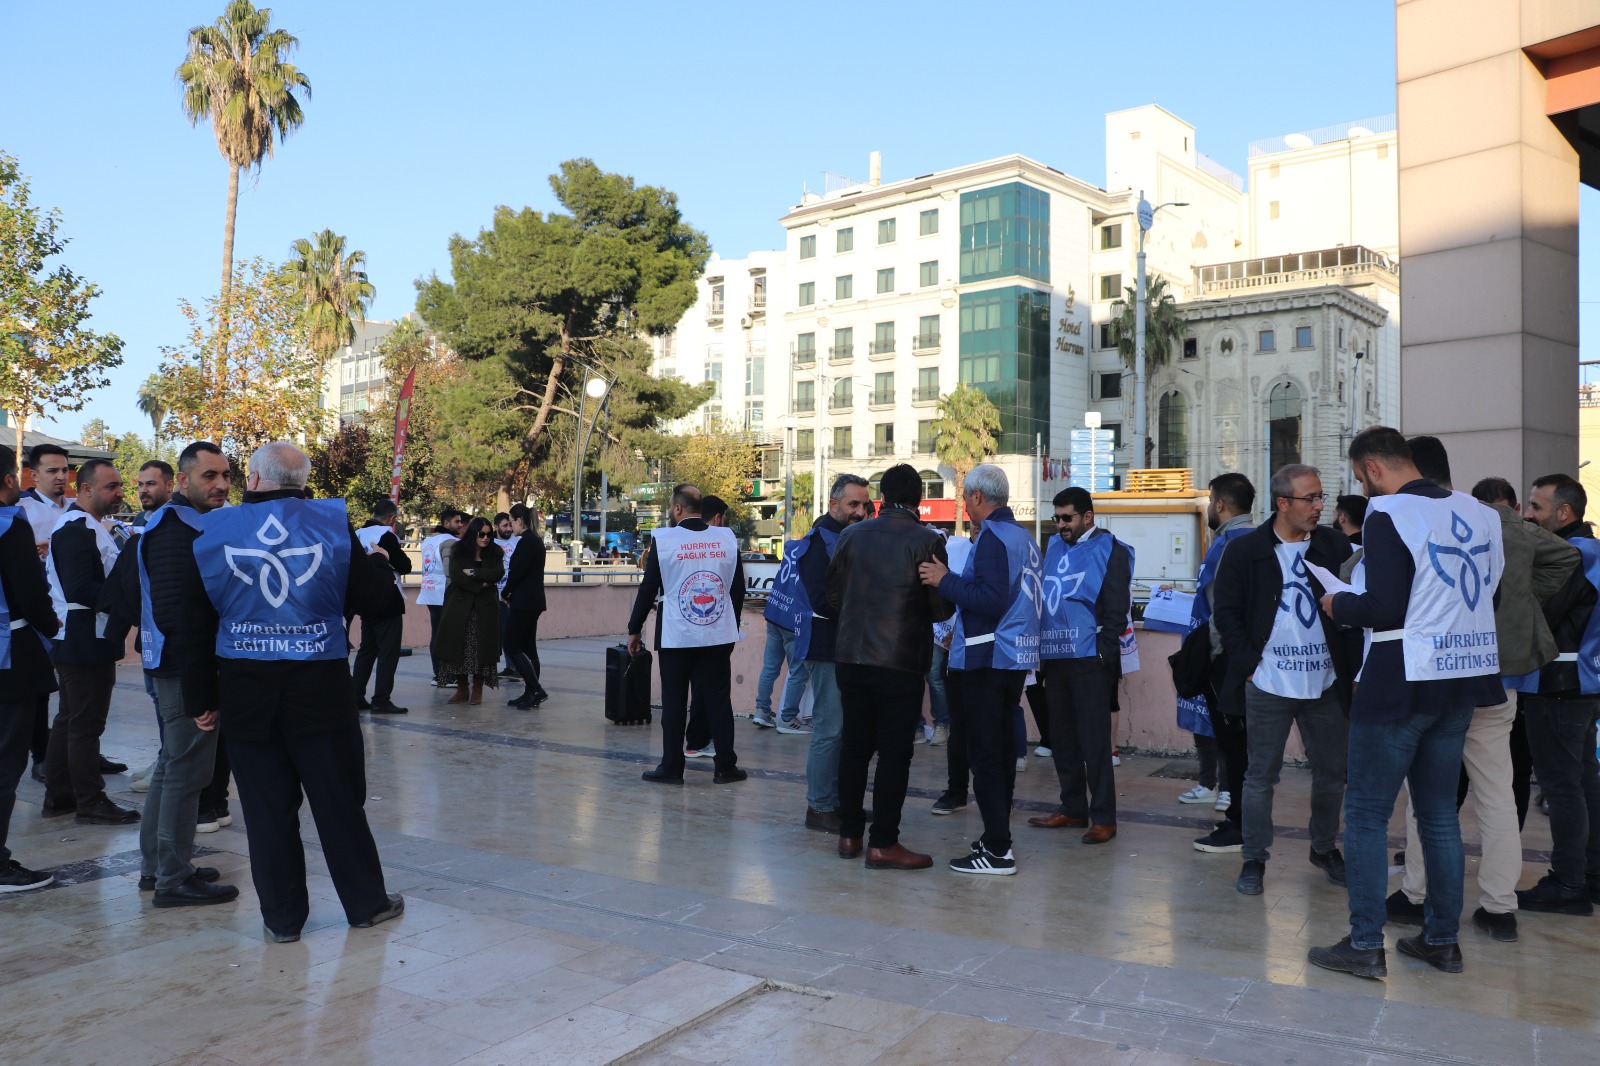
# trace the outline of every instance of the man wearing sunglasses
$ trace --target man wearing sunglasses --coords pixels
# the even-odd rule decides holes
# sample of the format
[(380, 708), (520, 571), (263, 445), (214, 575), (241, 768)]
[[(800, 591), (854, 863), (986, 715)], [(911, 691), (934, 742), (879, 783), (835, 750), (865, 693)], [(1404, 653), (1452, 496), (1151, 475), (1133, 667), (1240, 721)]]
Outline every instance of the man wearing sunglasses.
[(1317, 468), (1292, 463), (1279, 469), (1269, 482), (1274, 517), (1232, 543), (1222, 557), (1215, 583), (1213, 618), (1227, 656), (1227, 670), (1218, 694), (1221, 713), (1245, 717), (1248, 753), (1242, 801), (1243, 865), (1236, 887), (1241, 894), (1260, 895), (1273, 834), (1273, 797), (1291, 724), (1298, 727), (1313, 770), (1310, 859), (1334, 884), (1345, 884), (1344, 860), (1337, 846), (1345, 779), (1350, 679), (1339, 672), (1345, 659), (1330, 654), (1330, 645), (1341, 637), (1337, 626), (1316, 608), (1324, 590), (1308, 570), (1308, 562), (1336, 573), (1352, 551), (1346, 535), (1320, 523), (1326, 500)]

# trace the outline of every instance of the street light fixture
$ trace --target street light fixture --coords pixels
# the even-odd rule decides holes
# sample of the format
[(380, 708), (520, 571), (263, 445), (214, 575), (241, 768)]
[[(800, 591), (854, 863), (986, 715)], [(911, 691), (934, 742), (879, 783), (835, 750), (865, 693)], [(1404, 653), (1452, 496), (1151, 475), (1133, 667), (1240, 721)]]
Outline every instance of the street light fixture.
[(1132, 461), (1143, 466), (1147, 461), (1147, 431), (1146, 358), (1146, 266), (1145, 237), (1153, 223), (1155, 214), (1166, 207), (1187, 207), (1189, 202), (1167, 202), (1152, 208), (1141, 190), (1137, 210), (1139, 229), (1139, 249), (1137, 255), (1136, 287), (1135, 362), (1136, 395), (1135, 400), (1135, 429)]
[[(579, 576), (576, 572), (582, 561), (581, 507), (583, 471), (590, 437), (609, 398), (609, 393), (617, 381), (614, 376), (608, 376), (600, 369), (581, 360), (573, 359), (575, 363), (584, 371), (586, 378), (583, 390), (579, 397), (575, 438), (574, 485), (572, 513), (572, 535), (568, 546), (569, 562), (573, 568), (575, 581)], [(586, 428), (584, 421), (585, 399), (596, 400), (593, 416)], [(601, 499), (601, 508), (605, 507), (605, 500)]]

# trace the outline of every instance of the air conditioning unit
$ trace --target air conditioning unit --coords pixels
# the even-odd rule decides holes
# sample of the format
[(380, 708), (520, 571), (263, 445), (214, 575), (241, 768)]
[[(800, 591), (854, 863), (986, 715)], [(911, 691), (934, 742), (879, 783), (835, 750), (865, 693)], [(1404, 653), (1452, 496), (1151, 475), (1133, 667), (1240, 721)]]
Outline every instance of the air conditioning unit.
[(752, 316), (745, 315), (741, 316), (740, 323), (741, 328), (748, 329), (752, 328), (753, 322)]

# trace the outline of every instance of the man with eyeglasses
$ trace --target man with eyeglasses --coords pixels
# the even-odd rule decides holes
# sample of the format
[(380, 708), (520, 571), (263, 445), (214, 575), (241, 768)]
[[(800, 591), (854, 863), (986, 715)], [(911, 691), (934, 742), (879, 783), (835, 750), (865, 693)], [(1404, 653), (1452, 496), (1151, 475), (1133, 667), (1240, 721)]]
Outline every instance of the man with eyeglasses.
[(1342, 658), (1330, 654), (1330, 646), (1340, 638), (1338, 627), (1316, 609), (1324, 590), (1307, 566), (1309, 562), (1335, 573), (1352, 552), (1347, 537), (1333, 527), (1319, 525), (1326, 500), (1317, 468), (1293, 463), (1280, 468), (1270, 480), (1273, 518), (1232, 543), (1222, 558), (1215, 583), (1213, 618), (1227, 657), (1227, 669), (1218, 693), (1221, 712), (1245, 717), (1248, 755), (1242, 796), (1233, 800), (1242, 804), (1243, 866), (1235, 887), (1241, 894), (1261, 895), (1273, 834), (1273, 800), (1291, 724), (1297, 725), (1313, 769), (1310, 860), (1336, 885), (1345, 883), (1344, 859), (1337, 846), (1346, 767), (1350, 678), (1341, 675)]

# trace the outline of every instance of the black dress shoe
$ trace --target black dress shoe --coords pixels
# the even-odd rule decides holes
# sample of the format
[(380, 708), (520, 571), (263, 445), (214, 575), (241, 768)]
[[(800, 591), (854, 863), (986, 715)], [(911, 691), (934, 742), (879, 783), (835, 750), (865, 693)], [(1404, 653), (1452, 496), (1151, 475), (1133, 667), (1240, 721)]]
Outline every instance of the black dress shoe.
[(1324, 948), (1312, 948), (1308, 953), (1309, 961), (1322, 968), (1368, 978), (1381, 978), (1387, 976), (1385, 949), (1355, 949), (1351, 943), (1351, 939), (1347, 936), (1333, 946)]
[(1324, 853), (1311, 849), (1308, 857), (1311, 864), (1323, 870), (1331, 883), (1341, 886), (1346, 884), (1345, 861), (1339, 849), (1335, 847)]
[(192, 875), (171, 889), (158, 889), (155, 893), (153, 903), (156, 908), (169, 908), (220, 904), (236, 900), (240, 892), (235, 886), (210, 883), (201, 879), (198, 875)]
[(128, 768), (126, 764), (109, 759), (102, 755), (99, 758), (99, 770), (102, 775), (112, 775), (121, 774), (127, 772)]
[(806, 812), (804, 825), (809, 830), (829, 833), (837, 835), (840, 827), (840, 817), (837, 811), (816, 811), (808, 807)]
[(1425, 905), (1411, 902), (1402, 890), (1398, 889), (1387, 897), (1386, 902), (1387, 921), (1392, 924), (1420, 927), (1423, 923), (1425, 914)]
[(405, 904), (403, 896), (398, 893), (387, 893), (388, 905), (364, 922), (352, 923), (354, 928), (368, 928), (400, 916), (404, 912)]
[(358, 711), (370, 711), (373, 705), (363, 696), (359, 696), (357, 702)]
[(44, 798), (41, 805), (41, 814), (46, 817), (51, 817), (75, 813), (77, 808), (75, 796), (54, 797), (47, 794)]
[(369, 709), (373, 714), (407, 714), (409, 709), (397, 706), (391, 702), (386, 702), (379, 704), (372, 704)]
[(1515, 913), (1501, 913), (1489, 912), (1481, 905), (1475, 911), (1472, 917), (1473, 924), (1481, 930), (1488, 933), (1497, 941), (1505, 943), (1516, 943), (1519, 938), (1517, 921)]
[(136, 809), (120, 807), (108, 799), (103, 798), (91, 806), (77, 808), (75, 823), (82, 825), (123, 825), (135, 823), (140, 820), (140, 812)]
[(1462, 973), (1464, 966), (1461, 952), (1458, 944), (1429, 945), (1421, 934), (1414, 937), (1398, 939), (1397, 946), (1401, 954), (1424, 961), (1434, 968), (1447, 973)]
[(35, 761), (32, 766), (31, 775), (33, 779), (42, 783), (46, 780), (45, 770), (42, 761)]
[(674, 775), (669, 773), (662, 769), (658, 768), (653, 770), (644, 771), (640, 776), (644, 781), (662, 784), (683, 784), (683, 777), (681, 773)]
[[(210, 867), (195, 867), (192, 876), (208, 883), (212, 883), (218, 881), (220, 877), (220, 870)], [(142, 875), (139, 880), (138, 887), (140, 891), (153, 891), (156, 886), (156, 877), (152, 875)]]
[(744, 770), (736, 767), (725, 771), (714, 772), (713, 780), (716, 785), (742, 782), (748, 779), (748, 773)]

